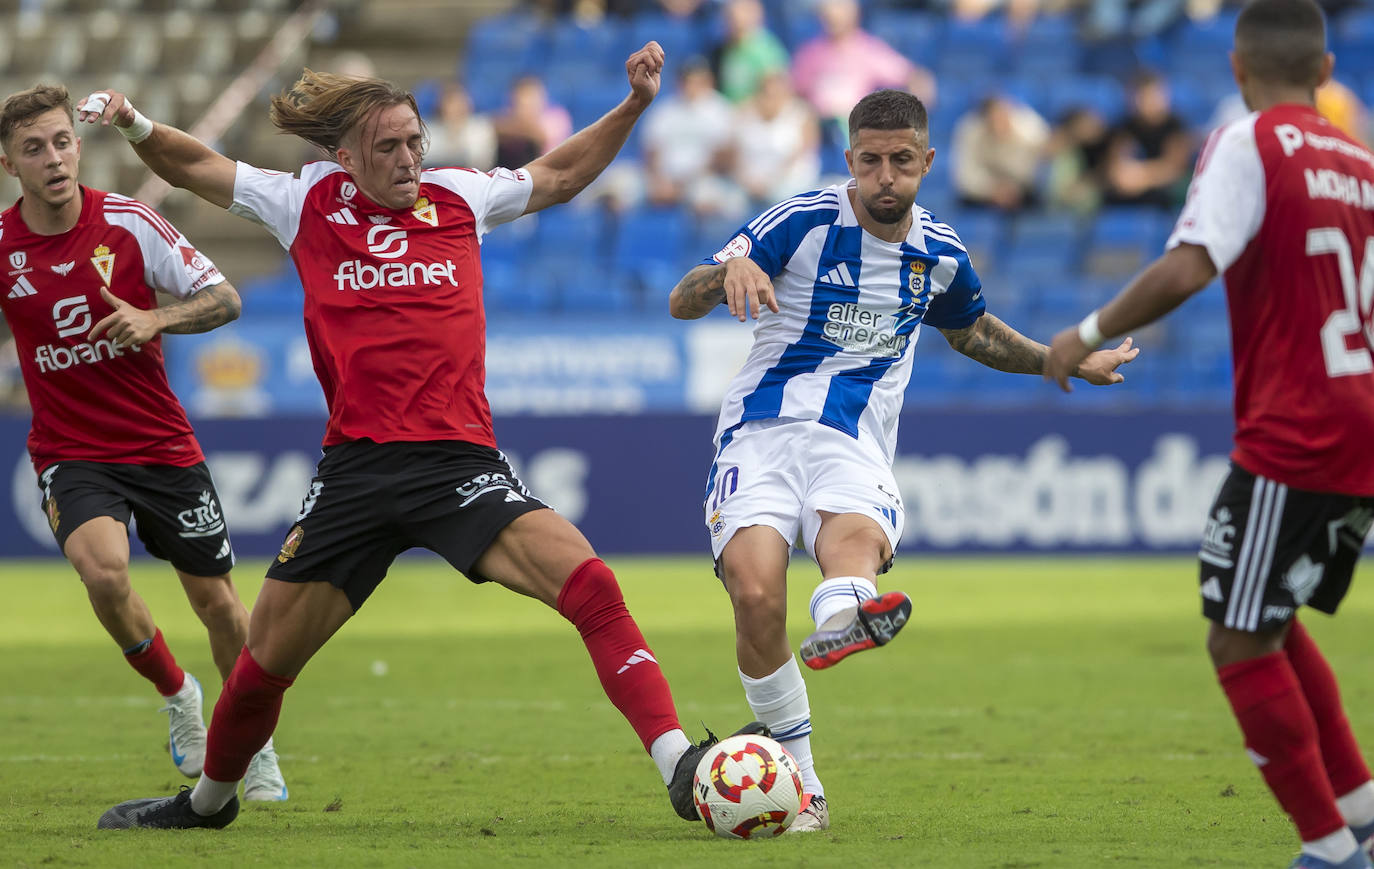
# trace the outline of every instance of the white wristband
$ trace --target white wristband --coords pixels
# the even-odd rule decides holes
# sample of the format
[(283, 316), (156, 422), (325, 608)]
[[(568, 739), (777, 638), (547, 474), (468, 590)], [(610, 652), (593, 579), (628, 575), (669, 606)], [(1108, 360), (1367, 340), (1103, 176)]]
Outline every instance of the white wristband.
[(1078, 334), (1084, 345), (1094, 350), (1100, 346), (1106, 339), (1099, 326), (1099, 312), (1095, 309), (1081, 321), (1078, 327)]
[(115, 127), (123, 136), (133, 144), (141, 143), (152, 134), (154, 127), (153, 122), (139, 112), (131, 103), (126, 101), (126, 106), (133, 114), (133, 119), (128, 127)]

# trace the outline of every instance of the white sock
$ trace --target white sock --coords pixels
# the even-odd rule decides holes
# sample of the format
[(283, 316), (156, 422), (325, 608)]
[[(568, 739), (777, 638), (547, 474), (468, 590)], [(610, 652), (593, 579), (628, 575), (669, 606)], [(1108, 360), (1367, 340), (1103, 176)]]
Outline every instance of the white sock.
[(1335, 864), (1341, 864), (1357, 851), (1359, 846), (1349, 828), (1344, 827), (1329, 835), (1314, 841), (1303, 841), (1301, 851)]
[(854, 576), (843, 576), (825, 579), (814, 590), (810, 600), (810, 614), (818, 629), (832, 616), (876, 596), (877, 592), (875, 584), (867, 578)]
[(683, 730), (677, 729), (667, 732), (656, 738), (650, 747), (650, 753), (659, 770), (665, 784), (670, 784), (678, 761), (691, 745)]
[(1374, 823), (1374, 782), (1366, 782), (1345, 795), (1338, 797), (1337, 804), (1344, 820), (1351, 826), (1364, 826)]
[(786, 663), (773, 673), (758, 679), (752, 678), (740, 671), (739, 675), (749, 704), (756, 718), (770, 728), (774, 739), (781, 743), (794, 757), (802, 774), (805, 792), (824, 797), (824, 789), (815, 772), (810, 740), (812, 730), (809, 705), (805, 684), (795, 658), (791, 656)]
[(236, 794), (238, 787), (238, 782), (219, 782), (211, 779), (203, 773), (192, 791), (191, 800), (191, 807), (198, 814), (205, 816), (213, 815), (220, 811)]

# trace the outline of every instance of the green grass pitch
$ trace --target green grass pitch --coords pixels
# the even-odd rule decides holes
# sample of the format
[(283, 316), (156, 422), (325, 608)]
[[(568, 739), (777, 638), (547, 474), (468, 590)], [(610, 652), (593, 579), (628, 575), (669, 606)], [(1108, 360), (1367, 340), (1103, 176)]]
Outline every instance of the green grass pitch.
[[(493, 586), (474, 587), (434, 559), (404, 559), (360, 614), (316, 657), (287, 696), (276, 740), (292, 796), (288, 804), (247, 806), (234, 826), (222, 832), (95, 831), (96, 817), (117, 800), (170, 793), (182, 784), (164, 750), (166, 731), (157, 696), (127, 667), (100, 628), (71, 569), (61, 562), (0, 562), (0, 867), (346, 866), (658, 866), (1221, 867), (1282, 867), (1297, 849), (1291, 829), (1241, 751), (1239, 735), (1205, 658), (1193, 562), (1186, 559), (930, 559), (906, 555), (882, 587), (906, 589), (915, 601), (913, 620), (892, 645), (808, 677), (819, 771), (827, 785), (834, 826), (828, 833), (759, 842), (726, 842), (675, 818), (652, 763), (602, 693), (574, 630), (554, 613)], [(724, 734), (750, 717), (735, 673), (730, 608), (704, 557), (676, 559), (612, 559), (631, 606), (671, 681), (686, 730), (699, 736), (702, 721)], [(1307, 617), (1339, 675), (1357, 735), (1374, 745), (1374, 671), (1368, 666), (1374, 595), (1365, 569), (1337, 618)], [(139, 561), (134, 575), (180, 661), (218, 695), (205, 637), (166, 565)], [(797, 558), (790, 605), (793, 646), (805, 635), (814, 568)], [(236, 574), (246, 601), (256, 596), (258, 566), (249, 560)]]

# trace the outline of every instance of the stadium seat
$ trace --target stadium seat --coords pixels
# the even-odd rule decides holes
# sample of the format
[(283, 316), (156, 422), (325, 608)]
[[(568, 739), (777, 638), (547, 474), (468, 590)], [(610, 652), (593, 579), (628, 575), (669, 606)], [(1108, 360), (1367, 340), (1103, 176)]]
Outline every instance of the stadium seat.
[(599, 263), (604, 260), (607, 250), (606, 217), (602, 210), (564, 205), (542, 211), (537, 216), (532, 249), (541, 257), (571, 263)]
[(687, 215), (679, 209), (643, 208), (622, 214), (617, 222), (613, 251), (616, 262), (633, 267), (649, 262), (682, 263), (691, 257), (687, 247), (691, 227)]
[(1113, 78), (1101, 76), (1075, 76), (1056, 83), (1048, 91), (1045, 98), (1048, 118), (1052, 120), (1059, 118), (1071, 108), (1084, 107), (1093, 109), (1109, 123), (1121, 116), (1126, 107), (1126, 100), (1121, 85)]
[(929, 67), (935, 64), (945, 25), (942, 17), (926, 12), (902, 9), (880, 9), (872, 12), (868, 17), (866, 28), (869, 32), (883, 39), (913, 62)]

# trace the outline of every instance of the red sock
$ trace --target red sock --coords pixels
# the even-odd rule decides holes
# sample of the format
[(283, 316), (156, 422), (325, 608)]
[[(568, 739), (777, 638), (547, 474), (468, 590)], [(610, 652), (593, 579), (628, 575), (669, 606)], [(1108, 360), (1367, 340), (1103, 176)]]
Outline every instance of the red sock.
[(131, 654), (126, 654), (126, 660), (141, 675), (153, 683), (160, 694), (166, 697), (176, 694), (184, 683), (185, 673), (177, 664), (163, 638), (162, 632), (158, 629), (146, 648)]
[(216, 704), (208, 732), (207, 749), (204, 772), (210, 779), (220, 782), (235, 782), (243, 777), (253, 756), (266, 744), (277, 724), (284, 692), (293, 684), (294, 679), (267, 673), (253, 658), (245, 645), (241, 652)]
[(1244, 736), (1246, 747), (1281, 806), (1292, 818), (1303, 841), (1313, 841), (1344, 828), (1345, 823), (1335, 803), (1335, 794), (1324, 770), (1316, 723), (1303, 695), (1302, 687), (1284, 652), (1280, 651), (1231, 664), (1217, 670), (1222, 687), (1229, 699)]
[(1284, 650), (1301, 686), (1316, 723), (1322, 757), (1327, 775), (1337, 796), (1349, 793), (1371, 779), (1371, 774), (1353, 734), (1341, 702), (1337, 681), (1321, 651), (1300, 622), (1293, 620)]
[(668, 684), (633, 618), (628, 611), (613, 573), (599, 558), (592, 558), (582, 563), (566, 580), (557, 600), (557, 611), (577, 627), (590, 655), (606, 695), (630, 723), (647, 751), (657, 737), (680, 727)]

